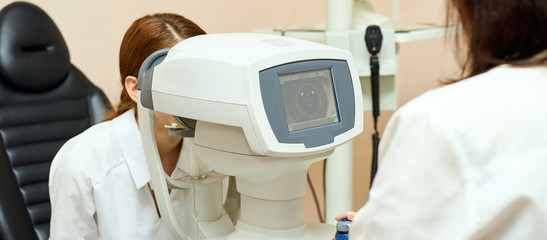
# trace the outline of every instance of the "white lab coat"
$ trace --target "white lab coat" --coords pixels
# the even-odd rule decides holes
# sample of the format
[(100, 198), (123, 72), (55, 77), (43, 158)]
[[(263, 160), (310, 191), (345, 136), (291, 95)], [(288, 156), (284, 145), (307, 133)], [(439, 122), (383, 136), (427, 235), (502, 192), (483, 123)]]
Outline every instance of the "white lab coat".
[(477, 76), (427, 92), (404, 106), (393, 115), (384, 132), (379, 151), (379, 169), (370, 193), (370, 199), (355, 217), (350, 233), (350, 240), (365, 239), (445, 240), (458, 239), (547, 239), (547, 67), (515, 67), (503, 65)]
[[(52, 211), (51, 226), (51, 239), (111, 239), (115, 240), (130, 239), (175, 239), (169, 230), (162, 224), (157, 212), (149, 187), (150, 177), (139, 132), (134, 115), (134, 111), (131, 110), (113, 120), (97, 124), (67, 142), (58, 153), (52, 163), (50, 174), (49, 187)], [(181, 216), (183, 210), (182, 206), (183, 192), (178, 190), (172, 190), (170, 194), (175, 216)], [(174, 178), (184, 177), (183, 160), (179, 159), (177, 166), (172, 174)]]

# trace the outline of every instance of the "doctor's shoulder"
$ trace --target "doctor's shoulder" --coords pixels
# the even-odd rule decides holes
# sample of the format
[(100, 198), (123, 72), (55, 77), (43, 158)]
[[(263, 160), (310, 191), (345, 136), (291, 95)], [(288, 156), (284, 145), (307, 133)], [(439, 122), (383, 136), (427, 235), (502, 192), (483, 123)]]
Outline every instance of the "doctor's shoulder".
[[(436, 118), (454, 118), (482, 104), (488, 104), (498, 98), (505, 97), (499, 95), (498, 91), (503, 90), (509, 86), (513, 85), (516, 79), (520, 81), (524, 78), (537, 79), (541, 72), (545, 73), (545, 68), (537, 67), (533, 68), (513, 67), (506, 65), (502, 65), (480, 74), (474, 76), (449, 83), (446, 81), (440, 81), (438, 87), (429, 90), (421, 94), (400, 107), (397, 111), (400, 114), (418, 113), (435, 115)], [(487, 99), (492, 101), (485, 101)]]

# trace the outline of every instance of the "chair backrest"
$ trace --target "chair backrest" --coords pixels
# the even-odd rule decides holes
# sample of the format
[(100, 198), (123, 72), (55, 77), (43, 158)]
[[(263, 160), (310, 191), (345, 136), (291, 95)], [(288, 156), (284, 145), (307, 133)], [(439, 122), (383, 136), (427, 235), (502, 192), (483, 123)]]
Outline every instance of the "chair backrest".
[(110, 105), (103, 92), (95, 86), (71, 63), (67, 46), (59, 30), (51, 18), (37, 6), (23, 2), (15, 2), (0, 10), (0, 238), (5, 240), (48, 239), (51, 210), (48, 192), (48, 178), (51, 161), (62, 145), (69, 139), (94, 124), (101, 121)]

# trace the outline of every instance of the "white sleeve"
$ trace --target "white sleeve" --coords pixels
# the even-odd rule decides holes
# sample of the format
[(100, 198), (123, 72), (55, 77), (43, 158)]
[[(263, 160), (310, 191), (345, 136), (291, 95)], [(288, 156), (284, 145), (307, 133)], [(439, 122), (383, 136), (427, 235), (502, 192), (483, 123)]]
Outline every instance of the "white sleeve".
[(425, 109), (416, 108), (403, 108), (394, 114), (387, 126), (379, 150), (379, 164), (378, 171), (369, 195), (369, 200), (358, 212), (354, 220), (350, 233), (350, 239), (418, 239), (422, 240), (433, 239), (467, 239), (462, 234), (466, 233), (469, 204), (468, 198), (470, 189), (466, 180), (471, 173), (465, 161), (465, 155), (461, 148), (448, 127), (444, 126), (442, 119), (437, 119)]
[(67, 239), (99, 239), (97, 225), (94, 218), (95, 208), (93, 197), (92, 185), (85, 173), (85, 161), (82, 161), (85, 156), (70, 153), (70, 149), (65, 145), (59, 152), (54, 159), (50, 170), (49, 185), (49, 190), (52, 212), (50, 226), (50, 239), (54, 240)]

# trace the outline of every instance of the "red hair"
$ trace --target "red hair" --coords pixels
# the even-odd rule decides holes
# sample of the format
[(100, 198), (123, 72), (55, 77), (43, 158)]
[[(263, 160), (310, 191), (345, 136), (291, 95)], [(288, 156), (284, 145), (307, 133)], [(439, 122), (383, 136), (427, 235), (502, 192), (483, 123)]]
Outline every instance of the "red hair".
[(118, 116), (131, 109), (136, 109), (136, 103), (131, 100), (125, 88), (125, 81), (126, 77), (131, 76), (137, 77), (141, 66), (144, 61), (149, 55), (158, 50), (171, 47), (184, 39), (206, 33), (196, 24), (188, 19), (176, 14), (164, 13), (159, 14), (149, 15), (143, 17), (135, 21), (126, 32), (123, 38), (120, 49), (119, 58), (119, 66), (121, 78), (121, 82), (123, 87), (120, 98), (120, 103), (107, 116), (104, 120), (110, 120)]

